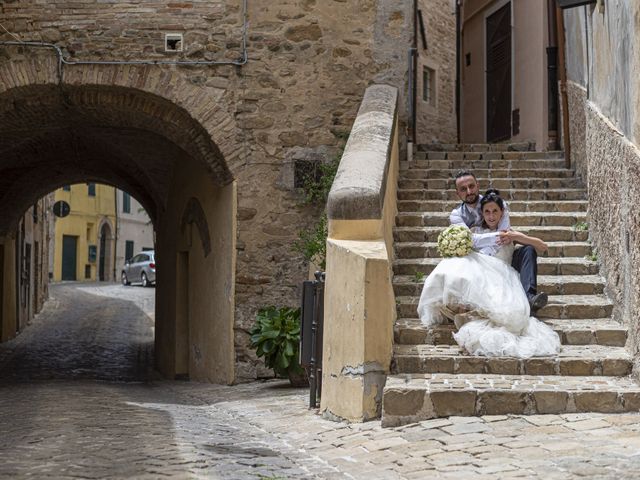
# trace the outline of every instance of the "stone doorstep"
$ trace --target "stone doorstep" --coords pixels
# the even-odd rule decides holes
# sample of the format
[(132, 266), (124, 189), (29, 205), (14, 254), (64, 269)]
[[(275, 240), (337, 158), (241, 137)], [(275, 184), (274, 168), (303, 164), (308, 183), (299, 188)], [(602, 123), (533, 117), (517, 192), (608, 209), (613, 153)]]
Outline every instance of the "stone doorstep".
[[(538, 290), (549, 295), (560, 295), (571, 294), (578, 295), (601, 294), (604, 292), (604, 286), (605, 282), (604, 278), (599, 275), (538, 275)], [(419, 282), (415, 281), (414, 276), (406, 275), (396, 275), (393, 280), (394, 291), (397, 296), (419, 296), (422, 290), (424, 279)]]
[(631, 374), (632, 364), (632, 356), (622, 347), (615, 347), (596, 345), (579, 346), (565, 345), (557, 356), (522, 359), (510, 357), (490, 357), (472, 356), (464, 353), (460, 347), (448, 345), (395, 345), (394, 347), (394, 373), (412, 374), (416, 373), (481, 374), (516, 375), (554, 375), (577, 376), (625, 376)]
[[(495, 179), (478, 177), (478, 182), (486, 188), (492, 187), (500, 190), (505, 189), (555, 189), (578, 188), (583, 187), (580, 179), (576, 177), (568, 178), (544, 178), (540, 179), (534, 178), (501, 178)], [(421, 188), (439, 190), (454, 190), (455, 186), (454, 179), (407, 179), (401, 177), (398, 182), (398, 189), (416, 189)]]
[[(613, 303), (603, 294), (598, 295), (550, 295), (546, 306), (537, 311), (536, 317), (543, 319), (551, 319), (555, 318), (562, 319), (570, 319), (603, 318), (610, 317), (613, 309)], [(419, 296), (396, 296), (396, 305), (399, 318), (412, 318), (415, 314), (417, 310), (419, 300)]]
[[(513, 227), (526, 226), (573, 226), (580, 222), (586, 221), (587, 217), (586, 212), (510, 212), (510, 222)], [(401, 212), (396, 215), (396, 226), (400, 227), (413, 226), (436, 226), (447, 227), (450, 225), (449, 220), (450, 212)]]
[[(544, 201), (573, 200), (586, 200), (586, 193), (584, 188), (533, 189), (529, 188), (523, 189), (520, 188), (510, 189), (500, 189), (501, 196), (508, 201), (518, 200), (527, 201), (533, 200)], [(398, 200), (441, 200), (457, 201), (457, 196), (454, 188), (445, 189), (427, 190), (421, 187), (419, 188), (398, 188)]]
[[(509, 212), (530, 212), (534, 213), (539, 212), (585, 212), (588, 207), (588, 200), (542, 201), (508, 201)], [(416, 213), (444, 212), (449, 213), (460, 204), (460, 200), (400, 200), (398, 203), (399, 212)]]
[[(575, 171), (561, 168), (521, 168), (494, 168), (477, 168), (472, 170), (477, 177), (506, 180), (513, 178), (549, 179), (554, 178), (575, 178)], [(454, 179), (459, 169), (451, 168), (436, 168), (413, 168), (402, 170), (401, 178), (406, 179)]]
[[(598, 274), (599, 270), (597, 263), (582, 257), (556, 257), (552, 258), (542, 257), (538, 257), (538, 275), (550, 276), (551, 275), (594, 275)], [(442, 259), (439, 258), (422, 258), (418, 259), (398, 259), (393, 262), (393, 270), (395, 275), (413, 275), (418, 272), (428, 275)]]
[[(408, 259), (415, 258), (437, 258), (440, 256), (437, 250), (437, 242), (395, 242), (395, 248), (396, 258)], [(576, 241), (574, 242), (547, 242), (549, 249), (548, 256), (552, 258), (555, 257), (584, 257), (592, 252), (592, 245), (588, 242), (582, 242)]]
[(389, 376), (383, 391), (382, 410), (382, 427), (392, 427), (441, 417), (519, 414), (556, 414), (589, 412), (602, 413), (640, 412), (640, 387), (630, 377), (536, 376), (468, 375), (428, 375), (403, 375)]
[[(609, 346), (624, 347), (626, 343), (628, 329), (609, 318), (598, 318), (596, 319), (544, 319), (543, 321), (553, 328), (559, 335), (563, 345), (588, 345), (593, 344)], [(429, 327), (424, 327), (418, 318), (399, 318), (394, 325), (394, 343), (407, 345), (416, 344), (451, 345), (456, 345), (452, 335), (456, 327), (451, 323)]]

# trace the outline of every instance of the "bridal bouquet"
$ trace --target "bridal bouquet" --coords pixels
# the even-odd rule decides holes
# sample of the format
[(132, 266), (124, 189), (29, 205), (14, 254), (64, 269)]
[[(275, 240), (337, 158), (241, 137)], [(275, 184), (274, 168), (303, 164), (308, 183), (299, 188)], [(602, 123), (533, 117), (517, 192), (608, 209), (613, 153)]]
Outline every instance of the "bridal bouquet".
[(472, 248), (472, 240), (471, 231), (467, 228), (457, 225), (451, 225), (439, 234), (438, 238), (437, 247), (438, 252), (444, 257), (460, 257), (465, 256), (471, 252)]

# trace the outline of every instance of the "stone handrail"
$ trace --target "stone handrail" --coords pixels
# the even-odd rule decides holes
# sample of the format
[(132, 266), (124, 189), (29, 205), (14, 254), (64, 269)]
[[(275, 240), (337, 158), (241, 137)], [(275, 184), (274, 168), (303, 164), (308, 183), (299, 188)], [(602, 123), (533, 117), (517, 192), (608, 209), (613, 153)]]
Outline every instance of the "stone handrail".
[(395, 321), (395, 299), (391, 282), (393, 256), (392, 233), (396, 212), (396, 190), (398, 171), (397, 89), (386, 85), (374, 85), (367, 88), (330, 192), (327, 206), (328, 218), (327, 260), (324, 315), (323, 382), (321, 408), (326, 417), (361, 422), (380, 416), (382, 392), (392, 357), (393, 325)]

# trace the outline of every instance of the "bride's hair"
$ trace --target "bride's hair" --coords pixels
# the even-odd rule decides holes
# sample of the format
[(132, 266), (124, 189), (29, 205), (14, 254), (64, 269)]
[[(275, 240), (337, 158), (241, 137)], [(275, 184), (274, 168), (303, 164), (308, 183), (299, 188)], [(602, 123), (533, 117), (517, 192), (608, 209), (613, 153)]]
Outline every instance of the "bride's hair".
[[(485, 193), (482, 198), (480, 202), (481, 212), (483, 211), (484, 207), (487, 203), (496, 203), (500, 210), (504, 212), (504, 202), (500, 195), (498, 190), (493, 188), (489, 188)], [(482, 224), (483, 228), (489, 228), (483, 217)]]

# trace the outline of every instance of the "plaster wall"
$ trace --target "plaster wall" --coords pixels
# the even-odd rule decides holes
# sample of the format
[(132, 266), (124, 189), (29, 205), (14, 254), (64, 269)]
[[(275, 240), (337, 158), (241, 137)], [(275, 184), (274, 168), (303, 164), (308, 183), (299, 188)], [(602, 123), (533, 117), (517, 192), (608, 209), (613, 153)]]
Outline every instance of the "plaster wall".
[(638, 79), (640, 75), (640, 31), (638, 27), (640, 19), (640, 3), (617, 0), (606, 2), (603, 13), (597, 8), (588, 8), (588, 18), (592, 38), (589, 44), (589, 99), (595, 103), (602, 112), (633, 143), (638, 144), (640, 132), (640, 98), (638, 94)]
[[(231, 384), (234, 380), (234, 287), (236, 260), (236, 231), (235, 224), (237, 191), (235, 183), (222, 187), (214, 186), (202, 166), (193, 163), (176, 168), (170, 196), (169, 208), (159, 221), (159, 239), (157, 248), (156, 325), (156, 352), (163, 352), (156, 359), (161, 371), (170, 377), (187, 375), (192, 380)], [(195, 223), (183, 222), (188, 204), (193, 197), (201, 205), (208, 234), (203, 236)], [(172, 277), (182, 280), (174, 285)]]
[(116, 267), (117, 273), (123, 266), (125, 262), (126, 246), (126, 241), (133, 241), (134, 247), (134, 254), (146, 249), (154, 249), (154, 234), (153, 225), (149, 216), (141, 205), (135, 198), (130, 196), (130, 212), (124, 212), (123, 205), (123, 191), (117, 189), (117, 206), (118, 214), (117, 218), (118, 230), (116, 252)]
[(577, 8), (567, 9), (563, 11), (565, 30), (565, 42), (570, 55), (565, 55), (566, 61), (566, 71), (568, 80), (573, 82), (586, 88), (588, 84), (588, 72), (587, 29), (589, 25), (587, 22), (591, 8), (587, 6)]
[[(62, 200), (70, 204), (70, 214), (63, 218), (58, 218), (55, 225), (54, 281), (62, 281), (63, 236), (68, 235), (77, 237), (76, 264), (76, 281), (96, 281), (98, 277), (99, 245), (100, 228), (103, 222), (108, 222), (113, 233), (115, 222), (114, 188), (107, 185), (95, 184), (95, 196), (88, 196), (88, 186), (84, 184), (70, 185), (70, 191), (66, 191), (61, 188), (55, 191), (55, 201)], [(96, 261), (89, 261), (89, 246), (96, 246)], [(109, 272), (112, 268), (113, 256), (105, 267)], [(86, 265), (90, 265), (90, 273), (88, 277), (84, 274)], [(113, 244), (109, 250), (113, 253)]]

